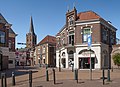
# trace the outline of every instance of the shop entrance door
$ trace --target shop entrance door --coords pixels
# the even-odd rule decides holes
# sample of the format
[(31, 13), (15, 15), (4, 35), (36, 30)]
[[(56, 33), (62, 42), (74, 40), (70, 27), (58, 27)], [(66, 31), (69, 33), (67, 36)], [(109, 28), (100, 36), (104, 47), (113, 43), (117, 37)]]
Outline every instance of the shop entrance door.
[[(90, 58), (79, 58), (79, 68), (82, 69), (90, 69)], [(94, 68), (95, 62), (95, 58), (91, 58), (92, 68), (93, 70)]]

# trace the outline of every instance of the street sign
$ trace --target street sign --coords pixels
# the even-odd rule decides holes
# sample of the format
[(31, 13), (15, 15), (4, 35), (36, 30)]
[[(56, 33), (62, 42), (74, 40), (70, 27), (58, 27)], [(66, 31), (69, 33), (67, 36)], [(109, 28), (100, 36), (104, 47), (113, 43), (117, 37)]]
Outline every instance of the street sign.
[(88, 49), (91, 49), (92, 39), (91, 35), (88, 35)]

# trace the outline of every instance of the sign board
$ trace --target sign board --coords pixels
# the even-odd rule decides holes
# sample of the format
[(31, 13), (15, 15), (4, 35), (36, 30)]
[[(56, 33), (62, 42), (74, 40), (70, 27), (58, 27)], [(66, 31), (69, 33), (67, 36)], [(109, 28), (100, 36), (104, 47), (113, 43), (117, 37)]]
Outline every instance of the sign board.
[(91, 49), (92, 39), (91, 35), (88, 35), (88, 49)]

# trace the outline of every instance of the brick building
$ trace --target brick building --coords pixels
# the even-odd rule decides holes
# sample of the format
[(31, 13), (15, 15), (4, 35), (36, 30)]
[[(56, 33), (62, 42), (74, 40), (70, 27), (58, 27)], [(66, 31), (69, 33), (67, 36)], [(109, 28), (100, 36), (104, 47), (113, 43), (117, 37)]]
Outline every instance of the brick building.
[(12, 25), (8, 23), (4, 17), (3, 18), (2, 14), (0, 14), (0, 70), (5, 69), (11, 68), (15, 68), (15, 39), (16, 35), (14, 31), (13, 31), (11, 27)]
[[(67, 12), (66, 15), (66, 23), (61, 30), (57, 33), (56, 38), (56, 59), (56, 66), (59, 67), (61, 66), (63, 68), (71, 68), (73, 64), (74, 66), (74, 68), (83, 69), (89, 69), (90, 67), (90, 58), (91, 56), (92, 68), (95, 69), (100, 69), (103, 67), (107, 68), (111, 67), (111, 56), (110, 56), (112, 49), (112, 45), (116, 44), (116, 31), (117, 29), (111, 24), (101, 17), (96, 13), (92, 11), (88, 11), (77, 13), (77, 11), (75, 7), (74, 6), (73, 10)], [(88, 49), (88, 43), (87, 45), (88, 40), (88, 36), (90, 36), (91, 34), (92, 42), (91, 50)]]
[(16, 63), (17, 67), (19, 65), (30, 65), (30, 55), (29, 48), (19, 48), (21, 49), (16, 49)]
[(34, 58), (35, 64), (40, 64), (44, 65), (47, 64), (49, 66), (55, 66), (56, 61), (55, 63), (56, 59), (55, 61), (56, 46), (56, 38), (53, 36), (48, 35), (38, 43), (35, 48), (35, 57)]

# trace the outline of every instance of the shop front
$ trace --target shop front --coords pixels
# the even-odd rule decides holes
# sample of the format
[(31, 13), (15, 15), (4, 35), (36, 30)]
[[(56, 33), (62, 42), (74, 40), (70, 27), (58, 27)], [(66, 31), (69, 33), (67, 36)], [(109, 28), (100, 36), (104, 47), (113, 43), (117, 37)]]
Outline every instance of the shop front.
[(78, 66), (79, 64), (79, 69), (90, 69), (90, 57), (91, 59), (92, 69), (95, 69), (95, 60), (96, 62), (95, 58), (96, 60), (94, 51), (90, 50), (92, 51), (88, 50), (83, 50), (79, 52), (78, 59), (78, 64), (79, 62)]
[[(90, 69), (90, 58), (88, 57), (89, 58), (85, 57), (87, 58), (79, 58), (79, 69)], [(96, 68), (94, 67), (95, 65), (95, 58), (93, 56), (91, 59), (92, 67), (92, 69)]]

